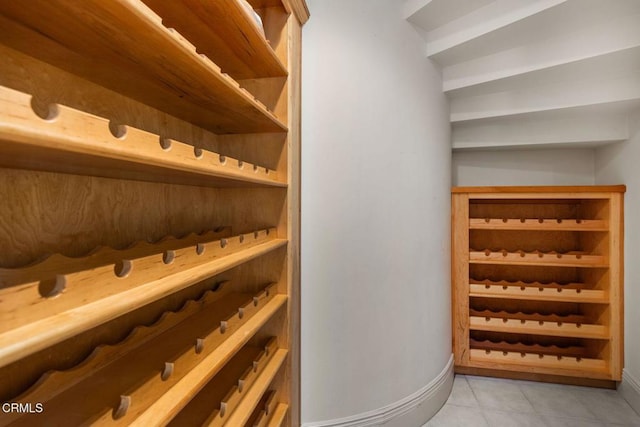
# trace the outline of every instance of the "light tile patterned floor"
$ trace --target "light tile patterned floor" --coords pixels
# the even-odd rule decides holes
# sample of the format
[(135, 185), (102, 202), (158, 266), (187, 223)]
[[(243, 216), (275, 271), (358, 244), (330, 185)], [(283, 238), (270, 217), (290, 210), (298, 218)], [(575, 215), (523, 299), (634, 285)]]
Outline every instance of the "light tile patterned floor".
[(616, 391), (563, 385), (470, 376), (456, 375), (452, 392), (448, 400), (441, 410), (423, 427), (530, 427), (629, 427), (640, 426), (640, 417)]

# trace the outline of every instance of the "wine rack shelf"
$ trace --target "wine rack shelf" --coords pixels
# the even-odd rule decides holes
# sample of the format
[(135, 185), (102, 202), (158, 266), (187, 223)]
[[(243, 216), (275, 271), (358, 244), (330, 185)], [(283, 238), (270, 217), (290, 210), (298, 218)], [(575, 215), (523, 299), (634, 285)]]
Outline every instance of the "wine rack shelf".
[(469, 297), (475, 297), (513, 299), (544, 301), (571, 302), (580, 303), (598, 303), (605, 304), (609, 301), (608, 294), (605, 290), (591, 289), (585, 289), (584, 284), (577, 284), (539, 283), (534, 283), (499, 281), (491, 281), (487, 280), (481, 281), (470, 280), (469, 287)]
[(469, 229), (477, 230), (532, 230), (583, 231), (608, 231), (608, 222), (605, 220), (592, 220), (553, 218), (476, 218), (469, 218)]
[(221, 71), (220, 67), (203, 54), (199, 54), (196, 46), (178, 32), (163, 25), (163, 19), (141, 1), (116, 0), (108, 2), (93, 0), (77, 2), (35, 0), (24, 4), (5, 2), (0, 5), (0, 22), (5, 30), (0, 39), (3, 43), (132, 98), (219, 134), (230, 133), (278, 132), (287, 131), (287, 126), (250, 93), (242, 88), (235, 80)]
[(19, 166), (50, 171), (111, 177), (217, 187), (259, 185), (286, 187), (286, 182), (279, 178), (276, 171), (156, 135), (122, 124), (116, 125), (109, 120), (57, 104), (38, 105), (38, 101), (27, 94), (0, 87), (0, 142), (0, 164), (6, 166)]
[(620, 381), (622, 372), (623, 326), (622, 318), (623, 296), (623, 240), (622, 227), (624, 186), (596, 186), (592, 187), (466, 187), (452, 189), (452, 232), (454, 340), (455, 368), (460, 372), (490, 375), (500, 372), (502, 376), (570, 382), (583, 381)]

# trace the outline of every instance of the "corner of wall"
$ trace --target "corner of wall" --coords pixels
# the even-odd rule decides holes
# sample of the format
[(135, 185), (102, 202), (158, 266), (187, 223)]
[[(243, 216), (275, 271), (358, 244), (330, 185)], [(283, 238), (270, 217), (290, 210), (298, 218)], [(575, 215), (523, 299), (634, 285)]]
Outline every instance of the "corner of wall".
[(634, 376), (626, 368), (623, 372), (623, 380), (619, 387), (619, 391), (623, 397), (640, 416), (640, 379)]

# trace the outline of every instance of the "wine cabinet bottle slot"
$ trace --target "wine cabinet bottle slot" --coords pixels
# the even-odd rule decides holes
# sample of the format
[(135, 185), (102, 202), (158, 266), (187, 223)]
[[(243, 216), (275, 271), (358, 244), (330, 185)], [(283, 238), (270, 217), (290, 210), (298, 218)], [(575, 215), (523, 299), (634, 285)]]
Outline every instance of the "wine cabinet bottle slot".
[(517, 251), (512, 252), (502, 249), (487, 249), (481, 250), (471, 249), (469, 252), (469, 263), (525, 265), (554, 266), (579, 267), (589, 267), (593, 268), (606, 267), (606, 257), (602, 255), (597, 255), (589, 254), (579, 251), (572, 251), (564, 253), (558, 252), (547, 252), (537, 251), (533, 252)]
[(588, 220), (569, 218), (523, 218), (470, 218), (469, 223), (469, 229), (474, 230), (528, 230), (557, 231), (608, 231), (608, 222), (605, 220)]
[(584, 315), (578, 314), (564, 314), (566, 315), (554, 314), (530, 313), (510, 311), (479, 310), (471, 307), (469, 311), (471, 316), (490, 318), (537, 321), (553, 322), (560, 323), (574, 323), (578, 325), (588, 322), (589, 319)]
[[(96, 384), (110, 384), (102, 391), (99, 399), (87, 400), (83, 407), (67, 417), (72, 424), (81, 424), (92, 418), (96, 424), (116, 422), (126, 425), (132, 422), (150, 405), (216, 352), (220, 352), (229, 342), (239, 340), (235, 336), (256, 319), (262, 325), (287, 300), (275, 294), (275, 285), (270, 285), (258, 294), (260, 303), (257, 307), (253, 304), (251, 295), (228, 292), (222, 296), (215, 295), (219, 291), (207, 293), (200, 300), (189, 303), (178, 312), (165, 314), (158, 323), (147, 328), (139, 328), (119, 344), (99, 348), (84, 362), (70, 370), (48, 374), (29, 391), (20, 397), (19, 401), (29, 401), (35, 397), (44, 401), (48, 409), (42, 417), (62, 416), (71, 402), (91, 393)], [(126, 412), (120, 407), (110, 408), (104, 403), (118, 396), (127, 396)], [(246, 307), (246, 315), (240, 320), (234, 307)], [(219, 325), (224, 319), (228, 324), (228, 331), (222, 335)], [(203, 340), (203, 351), (197, 352), (194, 345), (199, 338)], [(24, 416), (17, 421), (31, 422), (31, 418)], [(236, 343), (234, 349), (240, 346)], [(119, 378), (114, 382), (109, 380)]]
[(605, 290), (585, 290), (578, 288), (567, 288), (558, 286), (528, 285), (495, 285), (472, 283), (469, 286), (469, 297), (485, 297), (490, 298), (513, 299), (548, 301), (561, 301), (581, 303), (606, 303), (608, 300), (608, 296)]
[(161, 253), (166, 264), (169, 254), (175, 258), (175, 251), (181, 248), (198, 245), (204, 249), (204, 244), (231, 237), (231, 227), (220, 227), (215, 229), (199, 233), (194, 233), (181, 237), (167, 236), (155, 242), (137, 242), (130, 245), (125, 249), (115, 249), (107, 247), (99, 247), (80, 257), (69, 257), (59, 254), (54, 254), (39, 262), (22, 267), (14, 268), (0, 268), (0, 293), (2, 288), (9, 288), (13, 286), (29, 283), (50, 281), (62, 276), (107, 265), (115, 264), (125, 259), (129, 260), (150, 256)]
[[(19, 358), (61, 341), (77, 333), (107, 321), (116, 313), (122, 314), (162, 297), (168, 292), (174, 292), (286, 245), (286, 240), (276, 238), (276, 230), (262, 230), (256, 233), (246, 234), (242, 244), (239, 238), (230, 238), (227, 245), (222, 249), (219, 240), (203, 244), (204, 250), (200, 255), (194, 246), (175, 250), (176, 262), (166, 265), (163, 260), (163, 253), (132, 260), (125, 260), (129, 265), (127, 273), (119, 277), (117, 266), (110, 265), (65, 275), (65, 291), (56, 298), (41, 298), (38, 289), (39, 283), (30, 283), (1, 290), (0, 294), (4, 300), (0, 318), (0, 364), (5, 365)], [(87, 304), (87, 291), (92, 296)], [(19, 311), (21, 316), (14, 315)]]
[[(279, 349), (274, 352), (273, 356), (263, 371), (256, 380), (254, 386), (250, 388), (236, 408), (227, 418), (224, 425), (244, 425), (250, 418), (254, 410), (268, 389), (281, 368), (287, 356), (287, 351), (283, 349)], [(216, 418), (207, 420), (204, 424), (211, 427), (218, 427), (224, 424), (217, 422)]]
[[(584, 375), (584, 372), (592, 372), (594, 377), (599, 379), (606, 376), (608, 365), (605, 360), (595, 359), (588, 359), (577, 357), (559, 356), (520, 352), (498, 351), (470, 349), (470, 359), (476, 363), (496, 366), (503, 365), (508, 365), (525, 367), (555, 370), (552, 372), (575, 371), (574, 375)], [(569, 376), (569, 372), (564, 374)]]
[(191, 399), (190, 403), (179, 412), (169, 424), (170, 426), (201, 425), (220, 426), (224, 425), (249, 392), (252, 386), (262, 378), (265, 371), (271, 364), (278, 351), (277, 340), (273, 338), (262, 347), (245, 346), (233, 357), (231, 361), (206, 384), (198, 394)]
[(576, 346), (563, 346), (535, 344), (526, 344), (518, 342), (513, 343), (505, 341), (494, 342), (489, 340), (477, 340), (470, 338), (470, 348), (489, 351), (524, 353), (540, 354), (558, 356), (566, 356), (584, 358), (588, 351), (584, 347)]
[(287, 70), (256, 25), (255, 16), (250, 16), (240, 2), (232, 0), (219, 0), (208, 5), (204, 11), (199, 0), (181, 0), (168, 2), (160, 0), (143, 0), (145, 4), (152, 8), (158, 15), (162, 16), (164, 25), (174, 28), (198, 46), (198, 51), (208, 56), (224, 70), (236, 79), (287, 76)]
[[(221, 162), (219, 154), (131, 127), (120, 125), (115, 126), (109, 120), (61, 105), (54, 104), (56, 111), (55, 119), (43, 120), (34, 109), (33, 99), (30, 95), (0, 86), (0, 112), (3, 118), (0, 122), (0, 162), (5, 162), (4, 166), (15, 166), (24, 160), (25, 166), (37, 163), (42, 169), (50, 171), (151, 181), (209, 186), (253, 186), (258, 185), (278, 187), (285, 187), (286, 183), (277, 173), (259, 165), (248, 164), (244, 167), (237, 166), (245, 162), (225, 156), (226, 161)], [(23, 157), (16, 158), (12, 153), (23, 152)]]

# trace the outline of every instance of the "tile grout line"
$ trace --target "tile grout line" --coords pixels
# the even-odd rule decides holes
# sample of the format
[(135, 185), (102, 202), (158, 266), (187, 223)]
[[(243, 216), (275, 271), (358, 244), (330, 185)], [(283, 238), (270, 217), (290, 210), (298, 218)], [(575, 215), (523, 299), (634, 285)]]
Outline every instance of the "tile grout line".
[(484, 408), (476, 395), (476, 394), (473, 388), (467, 379), (467, 376), (463, 376), (465, 382), (471, 391), (472, 394), (477, 404), (480, 411), (480, 413), (485, 422), (485, 424), (489, 427), (491, 427), (489, 420), (486, 416), (484, 412), (485, 408)]

